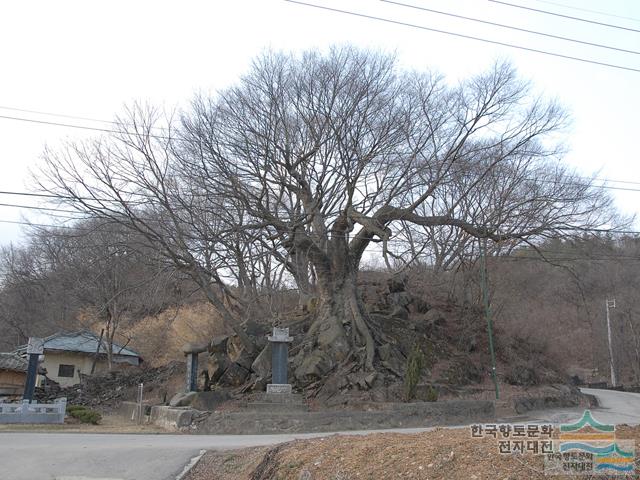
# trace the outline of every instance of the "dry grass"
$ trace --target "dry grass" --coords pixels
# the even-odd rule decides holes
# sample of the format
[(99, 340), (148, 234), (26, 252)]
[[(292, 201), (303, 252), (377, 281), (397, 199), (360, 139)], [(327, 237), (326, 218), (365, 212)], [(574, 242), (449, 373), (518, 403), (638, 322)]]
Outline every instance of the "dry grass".
[[(468, 429), (439, 429), (417, 434), (373, 434), (365, 436), (333, 436), (317, 439), (291, 442), (271, 449), (261, 448), (230, 452), (209, 452), (185, 480), (215, 480), (222, 479), (245, 480), (340, 480), (363, 479), (477, 480), (564, 479), (587, 478), (583, 477), (544, 476), (542, 455), (500, 455), (495, 439), (472, 439)], [(640, 439), (640, 427), (629, 428), (622, 426), (618, 432), (620, 438)]]
[(129, 421), (115, 415), (105, 415), (99, 425), (84, 424), (73, 422), (62, 424), (50, 424), (0, 425), (0, 433), (13, 432), (44, 432), (67, 433), (116, 433), (120, 434), (135, 433), (144, 433), (148, 434), (159, 433), (171, 433), (175, 434), (177, 432), (170, 432), (156, 425), (138, 425), (134, 424)]
[(184, 360), (182, 348), (185, 343), (192, 342), (200, 343), (225, 332), (222, 321), (211, 305), (207, 303), (199, 303), (165, 311), (159, 315), (147, 317), (138, 322), (134, 326), (124, 330), (125, 335), (132, 338), (131, 346), (141, 353), (150, 366), (160, 366), (174, 360)]

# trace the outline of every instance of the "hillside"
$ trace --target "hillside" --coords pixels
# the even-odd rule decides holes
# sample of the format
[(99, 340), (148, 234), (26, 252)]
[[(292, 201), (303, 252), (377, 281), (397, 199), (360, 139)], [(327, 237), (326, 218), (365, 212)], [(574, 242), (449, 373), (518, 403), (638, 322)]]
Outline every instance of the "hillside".
[[(423, 367), (415, 379), (414, 399), (469, 397), (490, 399), (494, 396), (485, 312), (481, 304), (480, 278), (477, 261), (451, 271), (438, 271), (429, 266), (416, 265), (395, 276), (382, 269), (360, 271), (358, 287), (377, 346), (373, 373), (357, 371), (355, 358), (315, 380), (299, 381), (316, 373), (312, 370), (300, 373), (301, 361), (309, 357), (307, 333), (318, 314), (316, 301), (292, 289), (270, 290), (254, 300), (232, 286), (231, 291), (244, 306), (244, 328), (260, 350), (266, 346), (266, 336), (274, 325), (289, 327), (294, 339), (289, 376), (295, 387), (329, 406), (406, 399), (407, 366), (414, 351), (422, 357)], [(488, 258), (488, 280), (500, 390), (515, 395), (541, 386), (572, 381), (596, 382), (608, 380), (609, 370), (604, 297), (616, 296), (617, 308), (611, 311), (612, 336), (617, 372), (623, 383), (637, 384), (639, 379), (640, 301), (634, 291), (640, 280), (635, 263), (640, 257), (637, 240), (630, 238), (620, 241), (586, 239), (579, 242), (552, 242), (543, 246), (545, 258), (533, 250), (518, 250)], [(155, 295), (154, 306), (134, 309), (118, 324), (114, 339), (139, 351), (145, 360), (144, 369), (184, 360), (183, 344), (215, 341), (210, 347), (210, 354), (201, 354), (200, 366), (208, 372), (200, 378), (202, 388), (227, 387), (237, 392), (264, 388), (269, 356), (248, 356), (216, 310), (189, 281), (175, 279)], [(73, 310), (67, 307), (67, 317), (56, 321), (42, 315), (15, 325), (24, 330), (15, 330), (5, 317), (0, 317), (8, 332), (25, 331), (35, 335), (87, 326), (99, 332), (103, 321), (77, 299)], [(11, 300), (16, 292), (29, 293), (35, 286), (16, 282), (0, 291), (3, 299)], [(49, 311), (57, 311), (66, 297), (49, 296)], [(151, 305), (134, 296), (131, 305)], [(12, 348), (11, 336), (4, 336), (5, 348)], [(52, 288), (58, 286), (56, 275), (51, 277)]]

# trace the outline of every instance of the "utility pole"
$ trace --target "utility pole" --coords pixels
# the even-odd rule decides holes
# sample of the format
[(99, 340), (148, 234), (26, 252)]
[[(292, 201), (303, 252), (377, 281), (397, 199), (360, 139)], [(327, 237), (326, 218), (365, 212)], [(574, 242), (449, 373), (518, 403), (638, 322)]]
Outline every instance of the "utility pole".
[(32, 404), (37, 375), (39, 356), (43, 354), (44, 350), (44, 340), (36, 337), (28, 337), (27, 353), (29, 358), (28, 363), (27, 377), (25, 383), (23, 397), (23, 401), (25, 400)]
[(487, 282), (487, 269), (486, 260), (487, 240), (484, 238), (484, 245), (481, 244), (480, 250), (481, 256), (481, 262), (480, 277), (482, 293), (489, 339), (489, 347), (491, 356), (492, 368), (491, 374), (494, 383), (496, 400), (499, 400), (499, 390), (496, 367), (496, 361), (493, 338), (493, 331), (492, 318), (489, 300)]
[(610, 317), (610, 308), (616, 308), (615, 299), (611, 300), (607, 299), (605, 300), (606, 310), (607, 332), (608, 336), (609, 360), (610, 368), (611, 383), (613, 387), (617, 387), (617, 382), (616, 378), (614, 362), (614, 356), (612, 342), (612, 335)]

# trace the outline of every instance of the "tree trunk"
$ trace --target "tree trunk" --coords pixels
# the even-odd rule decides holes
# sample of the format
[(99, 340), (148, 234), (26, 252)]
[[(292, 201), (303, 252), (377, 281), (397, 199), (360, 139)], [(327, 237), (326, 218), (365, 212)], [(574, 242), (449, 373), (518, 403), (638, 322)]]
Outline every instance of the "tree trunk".
[(317, 270), (319, 304), (317, 315), (307, 334), (307, 350), (300, 356), (295, 375), (299, 382), (306, 384), (322, 378), (340, 364), (352, 360), (357, 361), (362, 369), (368, 371), (372, 370), (375, 351), (375, 343), (367, 322), (367, 314), (359, 295), (357, 284), (357, 268), (351, 267), (357, 262), (351, 262), (348, 256), (333, 252), (330, 270)]

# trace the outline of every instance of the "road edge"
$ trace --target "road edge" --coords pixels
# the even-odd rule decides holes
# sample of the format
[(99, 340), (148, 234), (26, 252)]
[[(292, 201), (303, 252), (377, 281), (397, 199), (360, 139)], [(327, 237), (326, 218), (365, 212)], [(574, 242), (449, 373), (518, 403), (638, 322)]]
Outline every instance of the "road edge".
[(183, 468), (182, 472), (177, 475), (175, 480), (183, 480), (190, 471), (196, 466), (207, 451), (206, 449), (201, 449), (199, 454), (190, 459), (189, 463)]

